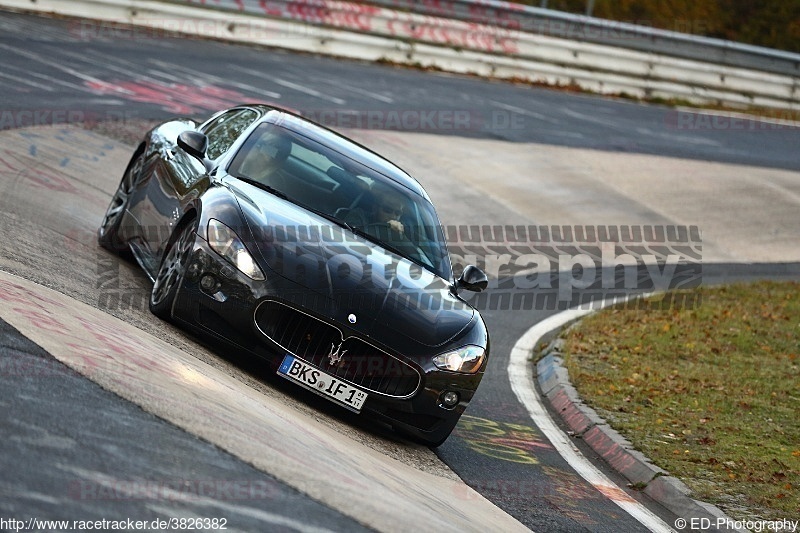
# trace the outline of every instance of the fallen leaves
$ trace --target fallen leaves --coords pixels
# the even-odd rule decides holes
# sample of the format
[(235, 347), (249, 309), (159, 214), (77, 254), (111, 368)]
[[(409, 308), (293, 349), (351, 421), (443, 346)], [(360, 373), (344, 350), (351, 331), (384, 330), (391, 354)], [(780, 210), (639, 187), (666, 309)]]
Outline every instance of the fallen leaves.
[[(580, 349), (570, 353), (570, 335), (566, 336), (565, 352), (571, 378), (581, 394), (607, 416), (610, 423), (663, 468), (685, 481), (701, 499), (717, 502), (732, 495), (744, 494), (754, 513), (764, 516), (780, 516), (800, 508), (800, 493), (797, 488), (800, 477), (800, 426), (797, 415), (800, 352), (798, 342), (800, 322), (800, 284), (770, 284), (767, 297), (761, 284), (701, 290), (703, 305), (675, 312), (600, 312), (578, 326)], [(771, 462), (780, 456), (781, 464)]]

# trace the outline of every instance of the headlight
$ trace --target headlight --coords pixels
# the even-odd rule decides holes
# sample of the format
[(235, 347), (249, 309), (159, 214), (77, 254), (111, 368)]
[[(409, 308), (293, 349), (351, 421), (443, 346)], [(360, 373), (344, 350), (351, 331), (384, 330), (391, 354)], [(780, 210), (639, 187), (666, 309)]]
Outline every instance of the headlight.
[(433, 359), (434, 364), (441, 369), (465, 373), (475, 373), (481, 368), (485, 355), (485, 350), (477, 346), (470, 345), (442, 354), (435, 356)]
[(257, 265), (239, 237), (233, 230), (218, 220), (210, 219), (207, 227), (208, 241), (210, 247), (247, 276), (254, 280), (265, 280), (265, 276)]

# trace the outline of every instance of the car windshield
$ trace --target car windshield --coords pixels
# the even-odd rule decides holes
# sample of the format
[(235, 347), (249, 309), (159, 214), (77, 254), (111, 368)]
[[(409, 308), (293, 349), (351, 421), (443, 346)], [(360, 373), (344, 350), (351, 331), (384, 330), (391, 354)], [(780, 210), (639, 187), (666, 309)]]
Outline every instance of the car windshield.
[(257, 127), (244, 143), (228, 167), (229, 175), (258, 184), (269, 191), (319, 214), (447, 279), (451, 278), (451, 269), (438, 219), (431, 203), (423, 197), (364, 165), (303, 135), (274, 124), (264, 123)]

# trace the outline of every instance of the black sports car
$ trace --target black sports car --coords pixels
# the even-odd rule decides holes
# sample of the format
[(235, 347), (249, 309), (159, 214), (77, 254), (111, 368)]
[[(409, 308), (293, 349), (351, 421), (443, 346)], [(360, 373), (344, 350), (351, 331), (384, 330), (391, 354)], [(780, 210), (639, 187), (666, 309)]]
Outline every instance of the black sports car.
[(153, 282), (149, 308), (155, 314), (265, 359), (285, 378), (353, 411), (369, 411), (408, 435), (436, 447), (448, 437), (480, 383), (489, 356), (489, 336), (479, 313), (459, 297), (459, 290), (483, 291), (488, 278), (471, 265), (455, 280), (439, 220), (425, 191), (416, 180), (376, 153), (332, 131), (285, 110), (265, 105), (245, 105), (222, 111), (200, 125), (185, 119), (169, 121), (151, 130), (134, 153), (98, 231), (99, 244), (113, 251), (132, 254)]

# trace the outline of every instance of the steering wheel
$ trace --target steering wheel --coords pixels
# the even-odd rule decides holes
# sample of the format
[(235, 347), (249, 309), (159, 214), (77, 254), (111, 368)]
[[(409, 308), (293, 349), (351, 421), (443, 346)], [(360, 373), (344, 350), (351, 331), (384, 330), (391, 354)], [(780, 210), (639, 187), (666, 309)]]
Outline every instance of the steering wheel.
[(398, 230), (390, 224), (386, 222), (373, 222), (367, 224), (363, 226), (364, 230), (367, 230), (372, 227), (379, 228), (385, 228), (389, 230), (392, 234), (400, 236), (401, 240), (410, 242), (407, 236), (404, 232)]
[(407, 235), (403, 232), (399, 231), (387, 222), (373, 222), (363, 226), (364, 230), (379, 238), (382, 232), (369, 232), (368, 228), (372, 227), (379, 228), (386, 228), (394, 235), (400, 236), (395, 240), (406, 252), (413, 251), (414, 255), (421, 261), (432, 267), (433, 266), (422, 249), (411, 241)]

